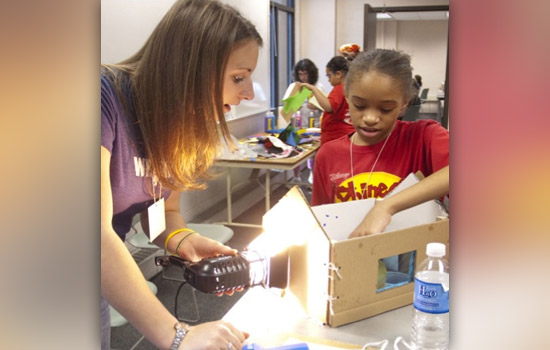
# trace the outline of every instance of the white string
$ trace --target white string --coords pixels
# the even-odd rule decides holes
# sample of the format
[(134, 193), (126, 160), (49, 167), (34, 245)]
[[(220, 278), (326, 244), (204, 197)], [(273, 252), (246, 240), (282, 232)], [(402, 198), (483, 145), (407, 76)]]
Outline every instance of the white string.
[(366, 350), (368, 346), (369, 347), (377, 347), (381, 350), (385, 350), (388, 344), (389, 343), (387, 339), (384, 340), (376, 342), (372, 342), (364, 344), (362, 350)]
[(407, 349), (412, 350), (413, 350), (413, 347), (406, 342), (403, 338), (402, 336), (399, 336), (395, 339), (394, 344), (394, 350), (400, 350), (398, 346), (399, 343), (401, 342)]
[[(374, 170), (377, 163), (384, 149), (386, 144), (390, 137), (392, 131), (390, 131), (390, 132), (386, 138), (382, 147), (379, 152), (375, 161), (372, 167), (368, 178), (366, 184), (361, 193), (361, 199), (365, 199), (365, 190), (367, 190), (369, 184)], [(354, 133), (351, 138), (350, 141), (350, 163), (352, 183), (354, 196), (354, 200), (357, 200), (356, 195), (354, 179), (353, 166), (353, 154), (352, 150), (353, 144), (353, 140), (354, 136), (358, 133)]]
[[(339, 270), (340, 268), (336, 266), (331, 262), (327, 264), (328, 269), (334, 271), (340, 280), (341, 280), (344, 278), (340, 275)], [(334, 276), (330, 276), (329, 274), (329, 278), (331, 278)]]
[[(390, 342), (386, 339), (376, 342), (372, 342), (364, 344), (362, 350), (366, 350), (368, 346), (369, 347), (376, 347), (381, 350), (385, 349), (389, 343)], [(394, 341), (393, 345), (393, 349), (396, 350), (400, 350), (398, 346), (400, 342), (401, 343), (408, 349), (410, 350), (414, 350), (414, 348), (404, 340), (402, 336), (398, 336)]]
[(339, 297), (334, 297), (328, 294), (329, 293), (324, 293), (324, 294), (326, 298), (329, 303), (329, 310), (331, 315), (333, 315), (335, 314), (333, 308), (333, 301), (337, 300), (338, 298)]

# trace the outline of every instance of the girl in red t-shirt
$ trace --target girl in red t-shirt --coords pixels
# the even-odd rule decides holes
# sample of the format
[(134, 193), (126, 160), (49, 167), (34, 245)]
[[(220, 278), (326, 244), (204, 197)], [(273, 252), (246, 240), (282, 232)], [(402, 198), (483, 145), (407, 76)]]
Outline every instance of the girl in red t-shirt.
[(351, 133), (356, 131), (351, 123), (349, 113), (349, 107), (345, 98), (343, 86), (348, 70), (348, 62), (343, 56), (335, 56), (326, 64), (326, 74), (333, 88), (327, 98), (316, 86), (306, 83), (299, 83), (300, 88), (304, 86), (311, 90), (316, 99), (324, 110), (321, 122), (321, 146), (330, 141)]
[[(382, 232), (389, 223), (393, 214), (427, 201), (440, 198), (449, 192), (449, 154), (448, 131), (435, 121), (423, 120), (412, 122), (397, 121), (398, 116), (406, 109), (412, 93), (412, 69), (409, 55), (393, 50), (376, 49), (359, 54), (350, 65), (345, 84), (345, 93), (349, 106), (349, 111), (355, 132), (324, 145), (316, 155), (312, 199), (312, 205), (369, 198), (386, 198), (377, 202), (349, 237), (355, 237)], [(394, 186), (409, 174), (421, 171), (426, 177), (418, 183), (394, 195), (386, 196)]]

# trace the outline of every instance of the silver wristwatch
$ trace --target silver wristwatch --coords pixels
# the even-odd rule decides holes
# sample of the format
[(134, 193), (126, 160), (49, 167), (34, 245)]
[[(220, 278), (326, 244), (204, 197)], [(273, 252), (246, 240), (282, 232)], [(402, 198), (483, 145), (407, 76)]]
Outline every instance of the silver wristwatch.
[(174, 329), (176, 330), (176, 333), (169, 350), (178, 350), (179, 347), (183, 339), (188, 332), (188, 330), (184, 329), (179, 321), (174, 325)]

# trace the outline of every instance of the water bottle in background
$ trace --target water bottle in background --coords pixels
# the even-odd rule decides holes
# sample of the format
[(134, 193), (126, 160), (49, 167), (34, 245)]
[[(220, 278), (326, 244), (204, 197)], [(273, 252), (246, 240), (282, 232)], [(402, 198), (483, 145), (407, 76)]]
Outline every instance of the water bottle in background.
[(414, 306), (411, 334), (413, 349), (424, 349), (443, 350), (448, 349), (449, 343), (449, 267), (448, 262), (444, 259), (445, 253), (445, 245), (441, 243), (429, 243), (426, 248), (427, 258), (419, 266), (418, 270), (415, 275)]
[(314, 128), (315, 126), (315, 113), (312, 111), (309, 112), (308, 123), (308, 127), (310, 128)]
[(274, 131), (276, 127), (276, 121), (274, 113), (272, 111), (268, 111), (266, 114), (265, 119), (265, 131), (266, 133), (270, 133)]

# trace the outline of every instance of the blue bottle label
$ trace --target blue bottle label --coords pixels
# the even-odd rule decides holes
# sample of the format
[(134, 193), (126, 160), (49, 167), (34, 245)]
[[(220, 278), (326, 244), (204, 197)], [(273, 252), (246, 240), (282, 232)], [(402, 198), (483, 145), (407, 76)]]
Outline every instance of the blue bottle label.
[(414, 307), (423, 312), (435, 314), (445, 313), (449, 312), (449, 290), (444, 291), (443, 286), (440, 284), (431, 283), (422, 281), (415, 277)]
[(268, 132), (272, 131), (276, 128), (274, 128), (274, 124), (275, 120), (273, 116), (266, 116), (265, 121), (265, 131)]

